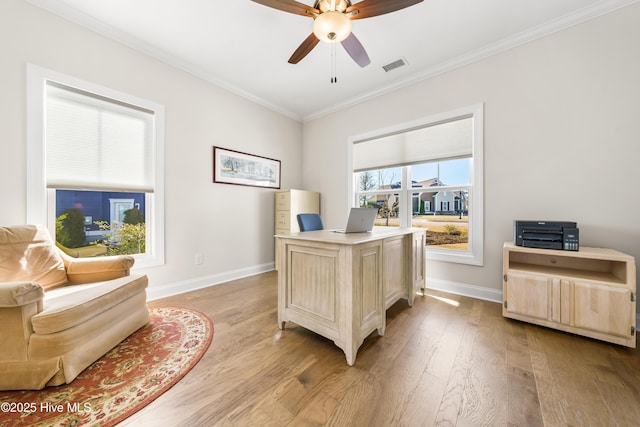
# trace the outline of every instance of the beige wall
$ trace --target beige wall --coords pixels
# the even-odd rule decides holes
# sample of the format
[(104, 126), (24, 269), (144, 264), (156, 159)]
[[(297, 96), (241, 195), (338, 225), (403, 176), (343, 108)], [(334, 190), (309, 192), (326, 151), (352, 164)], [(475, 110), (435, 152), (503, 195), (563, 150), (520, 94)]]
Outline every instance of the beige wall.
[[(484, 267), (479, 267), (431, 261), (427, 263), (427, 280), (433, 285), (470, 285), (469, 293), (478, 293), (472, 287), (501, 291), (502, 244), (512, 239), (512, 220), (519, 219), (572, 220), (579, 222), (581, 245), (611, 247), (631, 254), (640, 260), (640, 202), (638, 186), (640, 180), (640, 5), (636, 4), (538, 40), (336, 113), (304, 124), (304, 187), (322, 192), (323, 215), (328, 226), (337, 226), (345, 220), (347, 202), (347, 141), (349, 137), (435, 114), (482, 102), (485, 108)], [(326, 174), (329, 166), (334, 173)]]
[[(0, 4), (0, 77), (2, 92), (0, 99), (0, 150), (2, 161), (0, 172), (0, 226), (26, 222), (26, 63), (30, 63), (162, 104), (166, 107), (166, 204), (166, 265), (148, 270), (152, 287), (174, 286), (173, 292), (196, 284), (209, 283), (271, 267), (274, 259), (273, 238), (273, 190), (216, 184), (212, 184), (212, 146), (217, 145), (282, 160), (282, 187), (299, 187), (301, 183), (301, 124), (79, 26), (69, 22), (20, 0), (3, 0)], [(204, 254), (204, 265), (195, 265), (195, 253)]]
[[(18, 0), (4, 0), (0, 5), (0, 79), (3, 88), (0, 100), (0, 152), (4, 163), (0, 171), (0, 226), (26, 221), (26, 141), (25, 68), (28, 62), (160, 103), (166, 106), (166, 266), (147, 270), (156, 294), (174, 292), (267, 268), (273, 263), (273, 194), (270, 190), (211, 184), (211, 145), (219, 145), (283, 160), (283, 188), (298, 187), (322, 192), (322, 212), (328, 226), (343, 225), (347, 210), (347, 138), (479, 102), (485, 104), (485, 260), (483, 268), (439, 262), (428, 262), (428, 279), (433, 284), (469, 285), (469, 294), (483, 288), (498, 293), (501, 288), (501, 244), (512, 238), (512, 219), (553, 219), (578, 221), (583, 245), (612, 247), (640, 258), (640, 226), (636, 218), (640, 207), (636, 186), (640, 181), (640, 121), (640, 48), (640, 5), (636, 4), (519, 47), (303, 125), (113, 41)], [(195, 253), (204, 253), (204, 265), (194, 266)]]

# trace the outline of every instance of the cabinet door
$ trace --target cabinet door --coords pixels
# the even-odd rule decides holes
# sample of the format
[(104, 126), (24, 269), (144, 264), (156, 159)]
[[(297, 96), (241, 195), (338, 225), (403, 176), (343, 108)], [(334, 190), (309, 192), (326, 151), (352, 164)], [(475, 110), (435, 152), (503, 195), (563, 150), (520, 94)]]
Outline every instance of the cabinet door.
[(550, 320), (552, 305), (552, 279), (547, 276), (509, 271), (505, 286), (507, 307), (506, 308), (507, 313), (522, 315), (539, 319)]
[(414, 296), (418, 289), (425, 288), (425, 256), (426, 236), (426, 232), (417, 232), (413, 234), (412, 250), (413, 260), (413, 288), (411, 292)]
[(347, 317), (353, 319), (353, 326), (363, 340), (372, 330), (383, 327), (385, 313), (383, 289), (382, 246), (381, 241), (377, 241), (359, 245), (353, 248), (353, 281), (352, 288), (353, 292), (352, 303), (346, 302), (348, 313)]
[(408, 258), (405, 253), (405, 240), (404, 236), (393, 238), (383, 240), (383, 269), (384, 273), (383, 282), (383, 293), (385, 305), (385, 310), (402, 297), (408, 294), (407, 278), (405, 276), (405, 262)]
[(631, 298), (631, 291), (627, 288), (574, 281), (574, 321), (576, 327), (627, 338), (630, 336), (630, 330), (634, 323), (635, 311)]

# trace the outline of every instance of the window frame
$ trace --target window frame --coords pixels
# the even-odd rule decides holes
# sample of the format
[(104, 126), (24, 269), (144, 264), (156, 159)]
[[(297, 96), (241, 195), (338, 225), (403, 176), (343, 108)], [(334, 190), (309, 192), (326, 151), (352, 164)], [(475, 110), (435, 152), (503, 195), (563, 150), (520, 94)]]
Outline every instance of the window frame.
[[(466, 251), (426, 246), (426, 259), (482, 266), (483, 264), (484, 230), (484, 212), (483, 208), (484, 176), (483, 168), (484, 160), (484, 103), (479, 103), (439, 114), (428, 116), (409, 122), (402, 123), (362, 134), (349, 137), (348, 142), (348, 173), (350, 177), (348, 187), (349, 206), (358, 206), (359, 198), (357, 175), (353, 169), (353, 148), (354, 144), (368, 140), (399, 134), (421, 128), (445, 123), (466, 118), (472, 118), (473, 130), (472, 156), (470, 160), (470, 184), (438, 187), (438, 191), (468, 189), (469, 193), (469, 247)], [(412, 212), (410, 204), (412, 193), (420, 192), (406, 184), (411, 182), (409, 166), (401, 166), (402, 184), (402, 189), (397, 189), (392, 193), (398, 193), (403, 212), (400, 216), (400, 226), (406, 227), (411, 226)], [(389, 190), (364, 192), (365, 193), (389, 193)]]
[(27, 223), (46, 225), (51, 235), (55, 238), (55, 219), (56, 189), (46, 189), (45, 109), (47, 80), (87, 92), (94, 93), (105, 98), (141, 107), (154, 112), (154, 161), (155, 165), (154, 192), (145, 194), (145, 213), (147, 232), (146, 253), (132, 255), (136, 260), (136, 267), (141, 268), (165, 265), (164, 222), (164, 132), (165, 113), (163, 105), (45, 68), (29, 63), (27, 67), (27, 178)]

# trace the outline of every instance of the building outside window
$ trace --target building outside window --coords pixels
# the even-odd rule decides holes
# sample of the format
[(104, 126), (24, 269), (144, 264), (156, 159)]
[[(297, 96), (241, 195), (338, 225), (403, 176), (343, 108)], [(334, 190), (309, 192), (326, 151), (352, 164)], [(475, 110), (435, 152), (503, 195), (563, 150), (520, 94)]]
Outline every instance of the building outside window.
[(138, 265), (156, 265), (164, 262), (163, 209), (163, 148), (164, 108), (160, 105), (35, 66), (28, 65), (28, 95), (29, 103), (28, 126), (28, 189), (28, 222), (46, 224), (62, 250), (76, 257), (126, 254), (135, 255)]
[(483, 240), (482, 173), (482, 106), (479, 105), (436, 116), (358, 137), (352, 139), (353, 186), (354, 204), (361, 207), (377, 207), (379, 211), (376, 225), (383, 226), (421, 227), (427, 229), (427, 254), (432, 259), (481, 265)]

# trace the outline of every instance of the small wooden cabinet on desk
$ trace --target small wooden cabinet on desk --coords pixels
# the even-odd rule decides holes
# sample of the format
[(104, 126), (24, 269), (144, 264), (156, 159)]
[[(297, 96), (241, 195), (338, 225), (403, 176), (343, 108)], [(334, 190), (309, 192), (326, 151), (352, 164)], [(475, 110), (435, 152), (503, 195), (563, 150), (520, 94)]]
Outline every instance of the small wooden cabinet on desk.
[(634, 257), (611, 249), (582, 247), (579, 251), (552, 250), (522, 247), (506, 242), (503, 249), (503, 316), (629, 347), (636, 348), (636, 272)]

